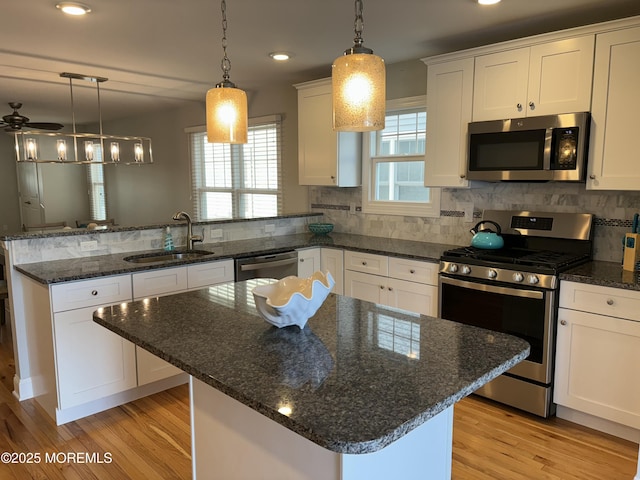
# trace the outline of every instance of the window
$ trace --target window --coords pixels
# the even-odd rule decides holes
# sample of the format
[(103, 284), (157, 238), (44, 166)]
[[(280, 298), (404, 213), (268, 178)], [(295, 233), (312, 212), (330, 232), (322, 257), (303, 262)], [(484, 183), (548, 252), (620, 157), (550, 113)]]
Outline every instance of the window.
[(426, 128), (426, 102), (424, 97), (413, 97), (406, 99), (395, 100), (387, 102), (386, 126), (383, 130), (365, 134), (363, 153), (363, 209), (365, 213), (423, 216), (439, 216), (440, 200), (440, 190), (424, 186), (424, 163)]
[(192, 189), (195, 215), (200, 220), (265, 217), (278, 215), (282, 211), (281, 148), (281, 122), (279, 116), (268, 116), (249, 120), (248, 143), (243, 145), (219, 144), (208, 143), (204, 126), (189, 129), (192, 167)]

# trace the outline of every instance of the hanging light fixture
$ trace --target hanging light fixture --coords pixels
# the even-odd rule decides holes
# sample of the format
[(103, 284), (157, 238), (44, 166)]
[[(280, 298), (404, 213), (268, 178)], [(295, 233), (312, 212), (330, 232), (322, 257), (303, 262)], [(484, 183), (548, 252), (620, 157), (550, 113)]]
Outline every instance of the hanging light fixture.
[[(72, 132), (68, 133), (63, 132), (15, 131), (15, 145), (18, 162), (81, 164), (116, 164), (137, 165), (153, 163), (151, 144), (151, 139), (146, 137), (105, 135), (103, 131), (100, 95), (100, 84), (108, 80), (107, 78), (64, 72), (59, 76), (69, 80), (71, 102)], [(99, 133), (80, 133), (76, 131), (73, 85), (73, 80), (81, 80), (95, 83), (97, 95), (99, 126)], [(108, 159), (105, 149), (110, 147), (110, 154)]]
[(240, 144), (247, 143), (247, 134), (248, 114), (246, 93), (229, 80), (229, 72), (231, 68), (231, 63), (227, 55), (227, 41), (226, 32), (227, 28), (226, 7), (226, 1), (222, 0), (221, 4), (223, 33), (222, 44), (224, 54), (221, 63), (223, 74), (223, 81), (217, 84), (206, 93), (206, 115), (207, 135), (209, 143), (223, 143)]
[(337, 131), (354, 131), (358, 132), (380, 130), (385, 126), (386, 81), (384, 59), (374, 54), (372, 50), (363, 46), (362, 32), (364, 23), (362, 14), (363, 6), (362, 0), (355, 0), (355, 17), (354, 28), (355, 32), (354, 45), (345, 51), (343, 56), (337, 58), (332, 64), (333, 128)]

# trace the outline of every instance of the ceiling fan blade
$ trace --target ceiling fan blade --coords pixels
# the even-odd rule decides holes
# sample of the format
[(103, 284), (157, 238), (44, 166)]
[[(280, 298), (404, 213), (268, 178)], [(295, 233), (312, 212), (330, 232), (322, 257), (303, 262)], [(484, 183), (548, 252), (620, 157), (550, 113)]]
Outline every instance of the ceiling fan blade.
[(30, 122), (22, 124), (25, 127), (29, 127), (38, 129), (51, 130), (59, 130), (64, 127), (64, 125), (56, 123), (46, 122)]

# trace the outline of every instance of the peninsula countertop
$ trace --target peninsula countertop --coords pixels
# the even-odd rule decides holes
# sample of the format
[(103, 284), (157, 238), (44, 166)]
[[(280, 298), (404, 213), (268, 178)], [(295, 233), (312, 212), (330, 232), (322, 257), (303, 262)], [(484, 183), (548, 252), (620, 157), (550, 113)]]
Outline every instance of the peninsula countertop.
[[(403, 436), (527, 357), (529, 353), (529, 344), (518, 338), (453, 322), (391, 309), (364, 301), (331, 294), (302, 331), (295, 326), (278, 329), (265, 322), (255, 310), (251, 289), (264, 278), (243, 282), (223, 284), (195, 291), (102, 308), (94, 313), (94, 321), (183, 370), (198, 379), (322, 447), (338, 453), (367, 453), (377, 451)], [(290, 414), (278, 413), (282, 406), (290, 407)]]
[(196, 249), (210, 251), (211, 255), (195, 259), (182, 259), (153, 264), (147, 264), (127, 262), (124, 258), (131, 255), (157, 254), (160, 250), (116, 253), (96, 256), (84, 255), (76, 258), (20, 264), (15, 266), (18, 271), (43, 284), (50, 284), (106, 276), (131, 273), (142, 271), (218, 260), (238, 258), (245, 256), (264, 255), (304, 248), (317, 247), (330, 247), (378, 254), (395, 256), (437, 263), (442, 253), (453, 246), (424, 242), (359, 235), (333, 233), (329, 235), (314, 235), (306, 234), (286, 235), (229, 242), (198, 244)]

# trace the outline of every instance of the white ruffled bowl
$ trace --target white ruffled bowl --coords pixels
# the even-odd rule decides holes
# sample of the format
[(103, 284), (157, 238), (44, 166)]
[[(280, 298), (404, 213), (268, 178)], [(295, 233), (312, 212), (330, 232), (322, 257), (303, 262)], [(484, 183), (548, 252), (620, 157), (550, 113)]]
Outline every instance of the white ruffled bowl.
[(336, 283), (329, 272), (325, 273), (318, 271), (311, 276), (304, 279), (294, 276), (289, 276), (270, 284), (254, 287), (252, 291), (258, 313), (268, 322), (280, 328), (296, 324), (301, 330), (305, 326), (309, 318), (313, 316), (324, 301)]

